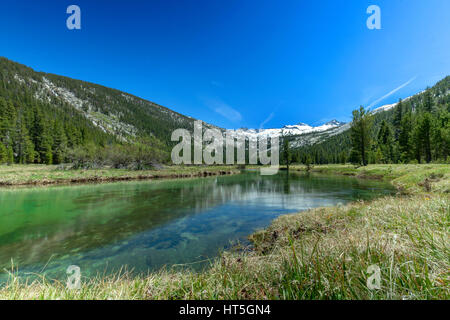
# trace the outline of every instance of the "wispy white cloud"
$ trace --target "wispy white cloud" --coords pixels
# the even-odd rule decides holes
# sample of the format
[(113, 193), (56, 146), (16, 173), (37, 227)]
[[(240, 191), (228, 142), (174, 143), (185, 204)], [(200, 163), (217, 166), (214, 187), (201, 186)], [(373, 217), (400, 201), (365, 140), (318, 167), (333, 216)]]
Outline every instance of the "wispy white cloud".
[(203, 99), (206, 106), (213, 110), (217, 113), (229, 120), (233, 122), (240, 122), (242, 119), (242, 115), (236, 110), (224, 102), (218, 99)]
[(385, 95), (378, 99), (372, 102), (368, 107), (369, 109), (376, 105), (380, 102), (387, 98), (408, 85), (412, 82), (418, 77), (416, 76), (412, 78), (398, 87), (394, 89)]
[(263, 129), (265, 124), (269, 122), (274, 116), (275, 115), (273, 111), (260, 125), (260, 129)]

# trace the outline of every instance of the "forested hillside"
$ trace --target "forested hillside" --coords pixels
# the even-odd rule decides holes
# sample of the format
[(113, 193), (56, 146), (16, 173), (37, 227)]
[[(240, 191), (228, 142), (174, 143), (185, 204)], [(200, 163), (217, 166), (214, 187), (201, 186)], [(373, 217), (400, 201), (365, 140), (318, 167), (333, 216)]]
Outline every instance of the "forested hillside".
[[(448, 76), (432, 87), (397, 104), (389, 110), (369, 113), (369, 128), (367, 158), (370, 163), (448, 162), (450, 154), (450, 76)], [(298, 148), (292, 152), (293, 162), (324, 164), (333, 163), (360, 162), (360, 155), (351, 152), (355, 149), (352, 139), (352, 130), (346, 130), (319, 143)]]
[(167, 161), (171, 145), (170, 138), (173, 130), (179, 128), (193, 129), (193, 119), (156, 104), (119, 91), (98, 85), (51, 74), (36, 72), (32, 69), (4, 58), (0, 58), (0, 163), (33, 163), (56, 164), (76, 160), (83, 161), (91, 157), (122, 158), (138, 153), (141, 158), (152, 158), (158, 162)]
[[(194, 119), (180, 114), (154, 103), (117, 90), (86, 82), (52, 74), (37, 72), (28, 67), (0, 57), (0, 163), (18, 163), (57, 164), (70, 162), (79, 167), (102, 166), (106, 164), (116, 167), (129, 167), (140, 168), (157, 163), (169, 162), (170, 151), (175, 143), (170, 141), (171, 133), (180, 127), (192, 131)], [(368, 114), (368, 148), (364, 151), (364, 159), (371, 163), (447, 162), (450, 154), (450, 76), (423, 92), (408, 98), (388, 110), (377, 110)], [(362, 155), (355, 150), (355, 131), (348, 124), (320, 132), (315, 132), (284, 138), (291, 141), (289, 152), (283, 151), (290, 162), (313, 163), (319, 164), (352, 162), (359, 163)], [(214, 127), (206, 123), (204, 127)]]

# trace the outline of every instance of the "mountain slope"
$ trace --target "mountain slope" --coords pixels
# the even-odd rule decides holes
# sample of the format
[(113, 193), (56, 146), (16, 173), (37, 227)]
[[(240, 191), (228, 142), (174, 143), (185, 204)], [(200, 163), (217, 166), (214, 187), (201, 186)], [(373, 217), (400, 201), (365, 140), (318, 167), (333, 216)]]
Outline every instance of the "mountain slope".
[[(425, 112), (430, 115), (432, 129), (431, 143), (433, 148), (432, 152), (435, 159), (444, 161), (449, 152), (450, 134), (450, 76), (447, 76), (432, 87), (403, 100), (401, 106), (401, 112), (398, 112), (399, 103), (382, 106), (372, 111), (373, 116), (372, 137), (373, 143), (372, 148), (378, 148), (377, 141), (383, 122), (387, 124), (392, 136), (392, 149), (399, 148), (397, 138), (399, 123), (395, 124), (397, 116), (406, 115), (410, 115), (410, 132), (406, 137), (410, 140), (405, 148), (404, 152), (419, 152), (415, 160), (420, 161), (420, 148), (421, 141), (413, 141), (420, 132), (423, 119)], [(304, 162), (308, 155), (315, 163), (336, 163), (348, 161), (351, 148), (350, 129), (350, 124), (346, 124), (327, 135), (310, 137), (306, 135), (297, 137), (291, 144), (295, 148), (296, 160)], [(377, 158), (375, 154), (379, 150), (371, 150), (373, 158)], [(414, 158), (411, 154), (402, 161)], [(425, 105), (429, 105), (429, 110), (425, 110)], [(400, 152), (398, 149), (391, 152)]]
[(55, 106), (67, 105), (72, 107), (85, 117), (95, 126), (105, 133), (112, 135), (121, 140), (125, 140), (143, 134), (152, 135), (163, 141), (169, 141), (171, 132), (177, 128), (192, 129), (194, 119), (183, 115), (157, 104), (114, 89), (91, 83), (52, 74), (37, 72), (25, 66), (10, 61), (4, 58), (0, 58), (0, 67), (1, 77), (0, 81), (5, 82), (15, 87), (15, 90), (27, 90), (33, 98)]
[[(48, 73), (38, 72), (21, 64), (0, 57), (0, 128), (0, 158), (0, 162), (41, 163), (58, 163), (67, 160), (67, 152), (79, 146), (86, 146), (90, 144), (101, 147), (112, 144), (133, 144), (144, 138), (156, 150), (169, 154), (172, 145), (171, 134), (175, 129), (182, 128), (192, 131), (195, 119), (183, 115), (157, 104), (120, 91), (95, 84)], [(204, 123), (204, 127), (215, 127)]]
[[(32, 69), (4, 58), (0, 58), (0, 163), (59, 163), (73, 160), (70, 156), (71, 152), (80, 148), (84, 150), (78, 158), (90, 157), (119, 159), (118, 162), (129, 156), (144, 158), (145, 151), (148, 157), (167, 158), (174, 143), (170, 141), (172, 132), (176, 129), (183, 128), (192, 132), (195, 119), (183, 115), (157, 104), (120, 91), (95, 84), (52, 74), (37, 72)], [(291, 148), (296, 149), (297, 160), (302, 157), (298, 154), (311, 154), (317, 163), (336, 162), (348, 157), (350, 146), (349, 125), (334, 120), (320, 126), (313, 127), (303, 123), (272, 129), (239, 129), (234, 131), (234, 136), (254, 140), (262, 136), (276, 136), (289, 140)], [(443, 129), (446, 125), (446, 115), (438, 114), (450, 109), (450, 77), (446, 77), (431, 88), (404, 100), (403, 105), (404, 111), (415, 114), (426, 104), (435, 106), (433, 117)], [(398, 103), (381, 107), (373, 111), (375, 124), (372, 135), (376, 136), (383, 121), (392, 125)], [(443, 140), (447, 139), (447, 131), (440, 132)], [(204, 124), (204, 128), (215, 128), (222, 129), (209, 124)], [(442, 147), (442, 154), (447, 154), (445, 142)], [(125, 145), (139, 146), (131, 149)], [(119, 146), (112, 148), (107, 146)]]

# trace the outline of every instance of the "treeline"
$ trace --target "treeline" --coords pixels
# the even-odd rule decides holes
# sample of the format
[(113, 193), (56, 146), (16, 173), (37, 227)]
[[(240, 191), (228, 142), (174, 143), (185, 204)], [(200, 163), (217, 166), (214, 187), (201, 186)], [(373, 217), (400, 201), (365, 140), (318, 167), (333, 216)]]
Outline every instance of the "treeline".
[(330, 138), (323, 142), (316, 145), (303, 147), (293, 152), (292, 159), (295, 162), (305, 163), (309, 161), (316, 164), (339, 163), (345, 163), (349, 162), (362, 165), (380, 163), (416, 163), (431, 162), (450, 163), (450, 77), (446, 77), (432, 88), (429, 88), (422, 93), (414, 96), (404, 101), (400, 100), (394, 108), (388, 111), (372, 113), (362, 107), (354, 111), (350, 130)]
[[(51, 164), (72, 163), (74, 168), (86, 168), (101, 167), (106, 165), (118, 168), (142, 169), (149, 166), (168, 161), (168, 155), (160, 141), (154, 137), (136, 139), (133, 143), (120, 143), (110, 136), (86, 125), (84, 118), (65, 119), (56, 111), (50, 114), (51, 106), (37, 103), (27, 108), (22, 104), (17, 104), (0, 96), (0, 163), (36, 164)], [(44, 107), (48, 112), (43, 111)]]
[(48, 164), (58, 164), (67, 161), (68, 150), (72, 149), (77, 146), (85, 144), (89, 141), (94, 141), (100, 144), (105, 144), (108, 140), (111, 141), (106, 135), (99, 133), (85, 125), (84, 120), (74, 116), (70, 121), (64, 120), (65, 116), (50, 106), (36, 102), (30, 105), (25, 102), (21, 103), (11, 100), (7, 100), (0, 96), (0, 163), (14, 163), (27, 164), (31, 163)]
[(311, 145), (295, 149), (291, 151), (291, 163), (300, 163), (304, 164), (308, 163), (313, 164), (344, 163), (345, 163), (349, 160), (349, 152), (351, 145), (351, 138), (348, 130), (343, 133), (330, 137), (325, 141), (311, 146)]
[(164, 151), (160, 141), (151, 137), (149, 138), (142, 138), (131, 144), (112, 144), (102, 147), (100, 147), (92, 143), (74, 148), (68, 152), (68, 161), (71, 165), (70, 168), (75, 169), (94, 169), (108, 167), (119, 169), (142, 170), (157, 167), (161, 164), (169, 162), (169, 157), (168, 153)]
[[(154, 163), (167, 162), (171, 148), (170, 135), (172, 128), (192, 126), (192, 120), (181, 116), (173, 118), (175, 113), (165, 108), (116, 90), (89, 83), (60, 76), (36, 72), (32, 69), (0, 57), (0, 164), (51, 164), (74, 163), (74, 167), (97, 167), (101, 165), (109, 165), (115, 167), (139, 168)], [(108, 122), (111, 118), (118, 122), (113, 131), (104, 131), (101, 121)], [(135, 132), (125, 132), (129, 123), (136, 128)], [(50, 88), (46, 79), (59, 89)], [(87, 115), (98, 116), (93, 120), (88, 119)], [(80, 101), (84, 102), (82, 106), (74, 107)], [(112, 115), (110, 118), (102, 117)]]
[[(168, 146), (174, 145), (170, 140), (172, 131), (181, 127), (193, 131), (193, 119), (180, 114), (157, 104), (131, 95), (121, 91), (96, 84), (49, 73), (37, 72), (26, 66), (0, 57), (0, 87), (7, 87), (0, 95), (6, 99), (14, 99), (18, 96), (27, 96), (27, 100), (39, 97), (39, 101), (44, 101), (53, 106), (59, 106), (64, 105), (75, 112), (74, 103), (81, 104), (78, 108), (82, 113), (93, 115), (98, 123), (112, 124), (108, 121), (113, 118), (116, 123), (114, 135), (118, 137), (126, 137), (129, 133), (124, 126), (131, 125), (139, 135), (154, 136)], [(74, 97), (76, 101), (68, 106), (67, 100)], [(64, 93), (57, 91), (61, 89), (69, 94), (64, 98)], [(53, 89), (54, 93), (50, 93)]]

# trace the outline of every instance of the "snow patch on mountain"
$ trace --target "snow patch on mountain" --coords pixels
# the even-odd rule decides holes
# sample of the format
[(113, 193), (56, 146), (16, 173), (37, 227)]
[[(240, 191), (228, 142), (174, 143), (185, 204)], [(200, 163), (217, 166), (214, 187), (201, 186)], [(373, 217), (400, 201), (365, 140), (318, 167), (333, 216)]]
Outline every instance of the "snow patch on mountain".
[[(375, 113), (373, 114), (380, 112), (387, 111), (397, 106), (398, 105), (398, 101), (397, 103), (389, 104), (384, 105), (373, 110), (372, 113)], [(402, 100), (405, 101), (409, 100), (409, 99), (413, 96), (411, 96), (404, 99)], [(417, 94), (416, 95), (420, 94), (425, 91), (422, 91)]]
[(300, 123), (293, 125), (286, 125), (282, 128), (262, 129), (240, 129), (234, 130), (233, 136), (244, 136), (250, 139), (256, 139), (263, 136), (267, 137), (280, 137), (297, 136), (304, 135), (310, 133), (317, 133), (326, 131), (343, 126), (345, 123), (336, 120), (332, 120), (322, 125), (314, 127), (304, 123)]

